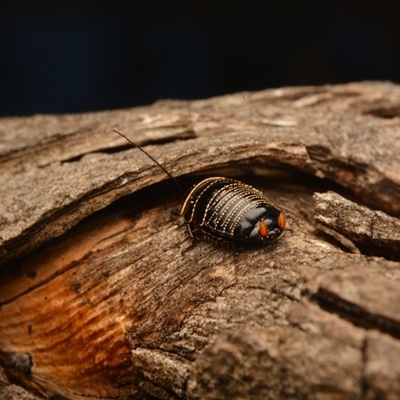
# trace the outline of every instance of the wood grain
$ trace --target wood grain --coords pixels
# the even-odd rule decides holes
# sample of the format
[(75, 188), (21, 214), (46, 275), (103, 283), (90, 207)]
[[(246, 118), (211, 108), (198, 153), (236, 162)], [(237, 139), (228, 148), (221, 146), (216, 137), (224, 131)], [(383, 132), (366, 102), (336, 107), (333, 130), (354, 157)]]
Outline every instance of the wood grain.
[[(0, 305), (0, 395), (22, 393), (27, 399), (60, 396), (70, 399), (151, 399), (300, 399), (391, 399), (400, 398), (400, 305), (397, 227), (400, 213), (400, 86), (389, 83), (369, 82), (334, 86), (286, 88), (238, 94), (192, 102), (166, 101), (142, 108), (73, 115), (0, 119)], [(183, 201), (174, 185), (157, 166), (111, 131), (116, 128), (143, 146), (178, 179), (186, 191), (203, 177), (221, 175), (234, 176), (264, 191), (271, 200), (285, 210), (288, 226), (282, 237), (273, 247), (241, 250), (237, 260), (232, 251), (203, 241), (190, 248), (184, 221), (173, 212)], [(373, 219), (375, 236), (361, 234), (363, 226), (370, 227)]]

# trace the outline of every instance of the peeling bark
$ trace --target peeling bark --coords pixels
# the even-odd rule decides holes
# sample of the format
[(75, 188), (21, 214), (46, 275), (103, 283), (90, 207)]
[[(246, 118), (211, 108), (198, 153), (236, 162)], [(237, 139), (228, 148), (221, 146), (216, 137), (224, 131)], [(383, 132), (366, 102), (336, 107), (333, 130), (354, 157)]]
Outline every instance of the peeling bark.
[[(261, 399), (396, 399), (400, 397), (400, 266), (399, 262), (400, 168), (400, 87), (389, 83), (366, 82), (335, 86), (275, 89), (190, 102), (166, 101), (142, 108), (75, 115), (0, 119), (0, 233), (0, 367), (0, 395), (31, 399), (43, 397), (119, 399), (231, 399), (238, 398)], [(155, 164), (113, 132), (116, 128), (143, 146), (177, 179), (186, 191), (205, 176), (229, 175), (256, 186), (285, 211), (288, 225), (284, 234), (272, 247), (242, 249), (237, 259), (232, 251), (201, 240), (190, 248), (184, 221), (173, 212), (182, 202), (174, 185)]]
[(374, 211), (350, 201), (332, 192), (321, 194), (315, 193), (316, 207), (315, 220), (325, 226), (334, 230), (339, 234), (344, 236), (353, 242), (360, 250), (363, 254), (379, 256), (393, 260), (400, 261), (400, 220), (392, 217), (380, 211)]

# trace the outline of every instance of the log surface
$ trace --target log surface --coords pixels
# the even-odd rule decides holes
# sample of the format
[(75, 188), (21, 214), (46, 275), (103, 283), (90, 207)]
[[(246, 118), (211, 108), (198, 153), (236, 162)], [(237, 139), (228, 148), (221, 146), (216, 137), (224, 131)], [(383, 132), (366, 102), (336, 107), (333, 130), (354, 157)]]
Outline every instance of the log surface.
[[(301, 399), (395, 399), (400, 397), (400, 254), (399, 245), (400, 187), (400, 87), (390, 83), (368, 82), (334, 86), (287, 88), (239, 94), (192, 102), (164, 101), (147, 107), (76, 115), (0, 119), (0, 368), (0, 396), (18, 393), (28, 399), (59, 396), (71, 399), (142, 399)], [(150, 160), (111, 130), (119, 130), (150, 152), (187, 190), (204, 177), (222, 175), (235, 177), (260, 189), (285, 212), (288, 223), (284, 234), (272, 247), (243, 249), (236, 260), (232, 251), (201, 240), (190, 248), (184, 221), (171, 211), (180, 207), (182, 199), (173, 182)]]

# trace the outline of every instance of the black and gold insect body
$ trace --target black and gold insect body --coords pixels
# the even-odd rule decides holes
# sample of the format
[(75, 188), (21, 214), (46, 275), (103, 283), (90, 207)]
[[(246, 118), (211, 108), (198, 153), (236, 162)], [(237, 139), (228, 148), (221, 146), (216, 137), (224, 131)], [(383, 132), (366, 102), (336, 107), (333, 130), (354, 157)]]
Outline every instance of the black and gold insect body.
[[(212, 177), (203, 180), (195, 186), (186, 197), (180, 213), (185, 218), (189, 235), (193, 241), (198, 230), (205, 236), (217, 241), (228, 244), (233, 247), (244, 245), (265, 245), (272, 242), (280, 236), (285, 228), (285, 218), (284, 213), (270, 202), (261, 191), (239, 181), (222, 177)], [(162, 165), (143, 149), (119, 132), (115, 131), (132, 145), (142, 151), (164, 171), (177, 185), (183, 193), (183, 190), (175, 179)]]
[(182, 207), (181, 212), (188, 224), (189, 233), (193, 239), (192, 232), (198, 229), (204, 234), (212, 238), (232, 245), (249, 244), (267, 244), (280, 236), (285, 227), (285, 218), (283, 212), (273, 205), (264, 195), (261, 191), (239, 181), (222, 177), (211, 177), (202, 181), (195, 186), (188, 195)]

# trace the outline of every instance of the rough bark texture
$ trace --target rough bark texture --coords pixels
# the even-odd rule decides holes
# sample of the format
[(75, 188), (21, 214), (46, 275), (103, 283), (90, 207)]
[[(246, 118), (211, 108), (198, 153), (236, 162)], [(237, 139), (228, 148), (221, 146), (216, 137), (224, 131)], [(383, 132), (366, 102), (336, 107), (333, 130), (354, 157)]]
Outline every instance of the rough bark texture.
[[(0, 119), (0, 303), (0, 398), (18, 398), (119, 399), (358, 399), (400, 399), (400, 254), (399, 245), (400, 187), (400, 87), (389, 83), (367, 82), (336, 86), (291, 88), (239, 94), (192, 102), (164, 101), (148, 107), (77, 115)], [(113, 132), (116, 128), (144, 147), (177, 178), (186, 190), (205, 176), (227, 175), (236, 177), (264, 191), (285, 213), (289, 224), (282, 238), (272, 247), (242, 250), (236, 260), (233, 252), (202, 240), (190, 248), (184, 222), (171, 211), (182, 204), (176, 187), (155, 164)]]

